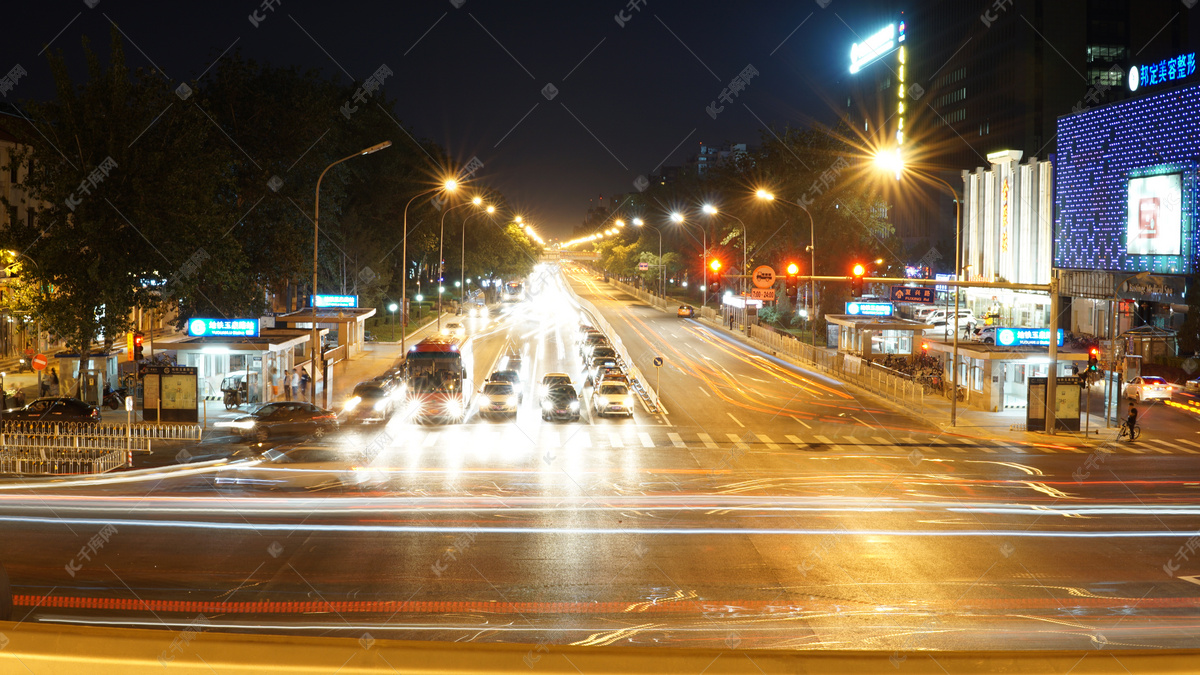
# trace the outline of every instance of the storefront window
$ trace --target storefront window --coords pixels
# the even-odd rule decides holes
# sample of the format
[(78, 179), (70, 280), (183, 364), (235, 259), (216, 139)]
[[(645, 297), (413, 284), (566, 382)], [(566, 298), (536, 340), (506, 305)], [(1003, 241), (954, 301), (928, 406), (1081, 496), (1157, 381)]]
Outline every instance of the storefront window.
[(972, 388), (977, 391), (982, 391), (984, 387), (984, 359), (972, 359)]

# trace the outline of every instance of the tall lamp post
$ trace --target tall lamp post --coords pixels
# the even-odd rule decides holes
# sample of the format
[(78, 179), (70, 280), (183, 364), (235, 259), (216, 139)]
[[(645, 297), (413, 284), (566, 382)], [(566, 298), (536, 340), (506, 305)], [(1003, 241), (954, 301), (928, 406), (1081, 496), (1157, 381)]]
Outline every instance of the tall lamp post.
[[(311, 297), (310, 305), (312, 310), (312, 333), (310, 347), (310, 364), (313, 369), (313, 391), (312, 400), (316, 398), (317, 355), (323, 350), (320, 349), (315, 298), (318, 288), (319, 198), (321, 181), (328, 170), (332, 167), (356, 157), (372, 154), (391, 146), (391, 141), (384, 141), (329, 164), (320, 174), (316, 183), (314, 205), (314, 236)], [(326, 399), (331, 395), (327, 385), (324, 390)]]
[[(743, 297), (743, 307), (742, 307), (743, 319), (745, 316), (745, 300), (746, 288), (745, 277), (747, 273), (748, 255), (747, 229), (745, 223), (739, 218), (728, 213), (723, 213), (738, 222), (742, 229), (743, 249), (743, 264), (740, 282), (740, 293)], [(702, 211), (712, 217), (714, 217), (720, 213), (716, 207), (710, 204), (706, 204), (702, 206)]]
[(655, 230), (658, 235), (659, 242), (658, 251), (658, 265), (660, 269), (660, 286), (659, 293), (666, 307), (664, 271), (665, 267), (662, 257), (662, 234), (660, 229), (656, 227), (648, 225), (639, 217), (634, 217), (631, 222), (638, 227), (648, 227)]
[(407, 355), (406, 344), (408, 309), (406, 290), (408, 271), (407, 264), (407, 212), (409, 207), (417, 198), (437, 191), (454, 192), (457, 188), (457, 182), (452, 179), (448, 179), (440, 186), (422, 192), (415, 195), (407, 202), (403, 212), (402, 227), (402, 286), (401, 301), (403, 308), (400, 313), (403, 321), (401, 340), (402, 354)]
[[(472, 205), (479, 206), (482, 202), (482, 197), (475, 196), (472, 200), (443, 209), (441, 218), (439, 244), (439, 257), (438, 280), (439, 287), (437, 327), (440, 335), (442, 308), (442, 297), (444, 294), (444, 232), (446, 215), (453, 209), (465, 206)], [(465, 231), (465, 220), (464, 222), (464, 233)]]
[[(810, 331), (814, 349), (817, 345), (815, 327), (815, 322), (817, 317), (815, 291), (815, 282), (812, 277), (816, 275), (815, 262), (815, 230), (813, 218), (808, 208), (798, 201), (794, 202), (782, 202), (798, 207), (806, 213), (810, 222), (810, 243), (807, 248), (811, 255), (810, 282), (809, 300), (812, 304), (810, 319)], [(775, 201), (775, 196), (766, 190), (760, 189), (755, 192), (758, 199), (766, 201)]]
[[(462, 230), (462, 237), (460, 257), (460, 279), (461, 295), (464, 300), (466, 296), (467, 284), (465, 276), (465, 238), (466, 224), (470, 217), (476, 214), (469, 214), (463, 219)], [(484, 211), (488, 214), (494, 214), (496, 209), (494, 205), (488, 205)], [(482, 203), (482, 200), (476, 204)]]
[[(951, 375), (952, 391), (950, 398), (951, 406), (950, 427), (956, 426), (958, 387), (959, 357), (959, 320), (960, 286), (954, 285), (955, 303), (953, 321), (952, 371)], [(959, 281), (961, 274), (961, 202), (956, 191), (949, 183), (933, 174), (921, 172), (921, 176), (938, 183), (948, 190), (955, 203), (956, 212), (955, 219), (955, 281)], [(905, 167), (898, 148), (893, 151), (882, 151), (876, 154), (875, 163), (881, 169), (895, 174), (898, 181), (906, 167)], [(1048, 392), (1053, 392), (1052, 383), (1057, 376), (1057, 372), (1050, 372), (1048, 380)], [(1057, 342), (1053, 334), (1050, 340), (1052, 362)], [(1056, 304), (1056, 295), (1052, 294), (1052, 305)]]
[[(696, 226), (701, 229), (702, 237), (702, 267), (703, 279), (702, 308), (706, 307), (708, 291), (707, 274), (708, 267), (707, 254), (707, 241), (706, 237), (707, 233), (705, 228), (697, 224)], [(670, 219), (674, 222), (681, 225), (688, 224), (683, 215), (677, 211), (670, 214)]]

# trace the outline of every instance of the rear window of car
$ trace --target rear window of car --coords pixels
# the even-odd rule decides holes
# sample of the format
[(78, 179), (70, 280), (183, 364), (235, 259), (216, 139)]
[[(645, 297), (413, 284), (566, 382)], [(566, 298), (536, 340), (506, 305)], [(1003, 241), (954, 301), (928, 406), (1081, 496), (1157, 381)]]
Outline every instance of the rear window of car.
[(622, 395), (628, 393), (628, 389), (624, 385), (615, 383), (613, 384), (605, 384), (601, 386), (599, 393), (607, 395)]
[(555, 386), (561, 384), (570, 384), (570, 377), (564, 375), (554, 376), (548, 375), (544, 377), (543, 383), (549, 386)]
[(549, 391), (549, 396), (555, 398), (559, 398), (574, 399), (578, 397), (573, 387), (566, 385), (553, 386)]
[(1165, 384), (1166, 382), (1164, 378), (1155, 376), (1148, 376), (1143, 378), (1143, 381), (1148, 384)]

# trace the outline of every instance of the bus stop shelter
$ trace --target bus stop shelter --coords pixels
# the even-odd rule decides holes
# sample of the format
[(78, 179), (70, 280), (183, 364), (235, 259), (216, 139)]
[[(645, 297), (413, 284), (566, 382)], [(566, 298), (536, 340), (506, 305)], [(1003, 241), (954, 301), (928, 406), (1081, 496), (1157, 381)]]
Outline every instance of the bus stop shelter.
[(913, 354), (915, 344), (924, 331), (933, 327), (932, 325), (895, 317), (876, 317), (842, 314), (844, 315), (826, 315), (826, 322), (836, 327), (837, 334), (836, 343), (839, 352), (855, 355), (868, 360), (889, 355), (909, 356)]
[[(352, 307), (350, 308), (316, 308), (316, 319), (318, 327), (337, 337), (336, 344), (324, 350), (325, 360), (331, 364), (353, 357), (364, 349), (365, 321), (376, 314), (376, 308)], [(310, 307), (275, 317), (275, 325), (280, 328), (311, 330), (314, 310)]]

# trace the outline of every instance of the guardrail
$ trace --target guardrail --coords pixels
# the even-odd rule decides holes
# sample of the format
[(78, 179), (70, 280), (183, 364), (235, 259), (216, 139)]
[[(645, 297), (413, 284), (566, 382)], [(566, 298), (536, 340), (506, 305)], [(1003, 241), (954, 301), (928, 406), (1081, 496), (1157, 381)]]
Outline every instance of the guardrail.
[(59, 436), (118, 437), (124, 440), (127, 435), (136, 439), (201, 441), (202, 437), (202, 428), (199, 424), (177, 423), (135, 423), (131, 425), (112, 423), (93, 424), (77, 422), (62, 422), (6, 420), (0, 423), (0, 439), (6, 434), (17, 434)]
[(40, 448), (35, 452), (7, 447), (0, 454), (0, 474), (47, 475), (101, 474), (125, 466), (129, 460), (125, 448), (109, 450), (62, 448)]

